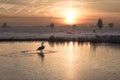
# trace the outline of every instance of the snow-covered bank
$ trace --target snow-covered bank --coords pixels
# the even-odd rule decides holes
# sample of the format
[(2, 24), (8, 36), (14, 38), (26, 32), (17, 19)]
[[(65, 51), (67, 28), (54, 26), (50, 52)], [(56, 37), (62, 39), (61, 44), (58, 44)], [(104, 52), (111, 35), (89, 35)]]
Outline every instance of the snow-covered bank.
[(74, 27), (76, 28), (68, 27), (57, 27), (53, 28), (47, 27), (11, 27), (7, 28), (0, 28), (0, 41), (34, 41), (38, 40), (37, 41), (41, 40), (54, 41), (71, 41), (88, 42), (105, 42), (116, 43), (120, 43), (120, 29), (119, 27), (111, 28), (104, 28), (101, 30), (98, 29), (94, 27), (90, 28), (92, 27)]

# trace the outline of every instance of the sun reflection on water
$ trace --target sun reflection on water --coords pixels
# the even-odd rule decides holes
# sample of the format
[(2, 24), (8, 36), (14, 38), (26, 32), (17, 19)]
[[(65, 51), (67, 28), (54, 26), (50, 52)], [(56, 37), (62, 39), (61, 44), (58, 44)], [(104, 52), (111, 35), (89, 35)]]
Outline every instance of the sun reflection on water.
[[(34, 43), (28, 42), (29, 43), (23, 42), (24, 43), (20, 42), (13, 43), (7, 42), (9, 43), (1, 43), (0, 46), (1, 46), (0, 49), (1, 50), (3, 51), (0, 51), (0, 65), (1, 63), (0, 70), (0, 78), (2, 78), (2, 80), (6, 80), (10, 79), (21, 80), (29, 79), (29, 80), (33, 79), (38, 80), (95, 80), (101, 75), (99, 80), (101, 79), (103, 80), (105, 76), (108, 80), (110, 76), (112, 80), (113, 79), (113, 75), (117, 75), (114, 77), (119, 77), (120, 65), (119, 66), (120, 58), (120, 45), (112, 44), (103, 44), (93, 43), (95, 44), (87, 43), (67, 42), (55, 42), (51, 43), (49, 42), (45, 42), (45, 45), (46, 47), (44, 51), (45, 55), (44, 57), (40, 57), (42, 56), (35, 53), (31, 53), (31, 50), (36, 50), (39, 46), (41, 42), (32, 42)], [(28, 50), (28, 52), (26, 53), (22, 53), (23, 49), (24, 51)], [(3, 75), (3, 73), (5, 74), (7, 75)], [(105, 51), (108, 50), (110, 51)], [(12, 74), (10, 73), (13, 72)], [(108, 68), (109, 66), (109, 70)], [(106, 73), (107, 71), (107, 75)]]

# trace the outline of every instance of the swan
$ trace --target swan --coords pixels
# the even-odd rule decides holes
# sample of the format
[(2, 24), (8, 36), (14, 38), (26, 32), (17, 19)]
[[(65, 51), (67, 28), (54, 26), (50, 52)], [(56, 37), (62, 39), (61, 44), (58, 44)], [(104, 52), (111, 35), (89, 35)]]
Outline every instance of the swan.
[(45, 48), (44, 44), (43, 46), (44, 42), (42, 42), (41, 45), (37, 50), (41, 50), (41, 52), (44, 48), (45, 50)]

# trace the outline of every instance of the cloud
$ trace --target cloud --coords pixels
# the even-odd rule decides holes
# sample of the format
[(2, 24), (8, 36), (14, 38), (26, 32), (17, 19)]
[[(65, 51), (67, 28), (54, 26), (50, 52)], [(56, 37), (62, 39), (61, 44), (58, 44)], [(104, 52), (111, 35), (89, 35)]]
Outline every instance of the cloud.
[(93, 9), (97, 11), (108, 12), (116, 13), (120, 13), (120, 8), (119, 10), (120, 4), (119, 6), (120, 2), (120, 1), (116, 0), (113, 1), (111, 0), (108, 1), (108, 0), (105, 1), (103, 0), (101, 1), (88, 3), (86, 6), (86, 8), (91, 9)]
[(30, 3), (29, 0), (0, 0), (0, 3), (4, 4), (8, 4), (21, 5), (26, 5)]
[(34, 15), (41, 16), (47, 16), (49, 12), (49, 15), (55, 15), (53, 14), (59, 11), (62, 11), (63, 8), (67, 8), (72, 7), (79, 9), (84, 8), (82, 9), (91, 10), (97, 11), (103, 13), (101, 12), (116, 13), (120, 13), (120, 8), (119, 10), (120, 4), (119, 6), (120, 2), (119, 0), (113, 0), (115, 1), (111, 0), (0, 0), (0, 13), (1, 15), (6, 14), (4, 15), (21, 16), (36, 16)]

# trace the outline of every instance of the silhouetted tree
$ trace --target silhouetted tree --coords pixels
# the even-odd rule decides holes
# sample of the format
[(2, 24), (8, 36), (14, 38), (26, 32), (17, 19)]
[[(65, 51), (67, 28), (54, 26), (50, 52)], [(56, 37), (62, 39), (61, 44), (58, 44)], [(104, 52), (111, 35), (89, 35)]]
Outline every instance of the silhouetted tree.
[(53, 23), (51, 23), (50, 26), (52, 28), (54, 28), (55, 24)]
[(100, 30), (103, 26), (103, 22), (102, 19), (98, 19), (97, 26)]
[(75, 24), (71, 27), (75, 28), (76, 26), (76, 24)]
[(109, 23), (108, 26), (110, 27), (114, 27), (114, 23)]
[(7, 27), (7, 23), (3, 23), (2, 27)]
[(96, 30), (93, 30), (93, 33), (96, 33)]

